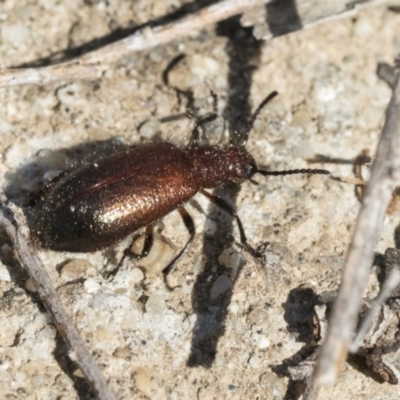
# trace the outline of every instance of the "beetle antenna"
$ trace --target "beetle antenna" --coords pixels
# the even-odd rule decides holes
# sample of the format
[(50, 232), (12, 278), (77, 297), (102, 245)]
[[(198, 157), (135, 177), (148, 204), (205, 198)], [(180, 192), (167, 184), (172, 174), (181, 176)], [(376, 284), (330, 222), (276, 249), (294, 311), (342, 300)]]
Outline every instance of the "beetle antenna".
[(250, 131), (252, 130), (254, 123), (262, 109), (274, 98), (278, 95), (278, 91), (273, 91), (263, 100), (254, 112), (251, 117), (247, 130), (245, 134), (245, 136), (246, 140), (248, 136)]
[(323, 169), (294, 169), (292, 170), (271, 171), (265, 170), (257, 170), (257, 173), (259, 173), (265, 176), (268, 175), (276, 176), (281, 175), (305, 174), (309, 174), (310, 175), (314, 174), (331, 175), (330, 171)]

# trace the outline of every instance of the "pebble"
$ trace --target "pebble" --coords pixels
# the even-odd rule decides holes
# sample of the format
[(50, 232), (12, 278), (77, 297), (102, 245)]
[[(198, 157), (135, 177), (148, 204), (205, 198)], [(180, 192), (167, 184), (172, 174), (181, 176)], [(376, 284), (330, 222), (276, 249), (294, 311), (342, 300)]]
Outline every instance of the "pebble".
[(43, 330), (40, 331), (40, 334), (41, 338), (51, 339), (51, 340), (55, 338), (57, 334), (57, 330), (56, 329), (53, 325), (46, 325)]
[(99, 291), (99, 290), (101, 286), (95, 279), (89, 278), (85, 280), (84, 285), (83, 285), (87, 293), (91, 294), (96, 292)]
[(279, 377), (272, 372), (265, 372), (260, 378), (260, 384), (265, 387), (265, 394), (267, 398), (284, 399), (287, 388), (287, 381)]
[(115, 336), (115, 332), (111, 331), (105, 327), (101, 327), (99, 328), (98, 328), (96, 333), (96, 337), (99, 342), (105, 341), (109, 341), (115, 339), (116, 335)]
[(262, 335), (260, 335), (258, 341), (257, 345), (260, 350), (265, 350), (270, 347), (271, 342), (270, 341), (266, 336)]
[(11, 278), (8, 270), (5, 266), (4, 264), (0, 263), (0, 281), (6, 282), (10, 282), (11, 280)]
[[(140, 259), (140, 265), (147, 269), (145, 270), (152, 274), (156, 275), (160, 274), (163, 269), (167, 266), (174, 256), (174, 251), (168, 243), (159, 237), (155, 237), (153, 242), (153, 246), (149, 254), (145, 257)], [(133, 243), (131, 247), (131, 251), (136, 254), (141, 254), (144, 242), (144, 235), (142, 235)]]
[(73, 376), (76, 377), (81, 378), (85, 378), (85, 376), (80, 368), (76, 369), (73, 373)]
[(249, 365), (253, 368), (259, 368), (261, 365), (259, 358), (256, 356), (254, 355), (250, 357), (249, 361)]
[(128, 360), (132, 355), (132, 351), (128, 348), (130, 347), (117, 347), (113, 354), (114, 358), (115, 357)]
[(133, 283), (137, 283), (141, 282), (144, 278), (144, 275), (142, 271), (138, 268), (134, 268), (129, 272), (130, 279)]
[(230, 268), (232, 271), (233, 275), (236, 275), (241, 268), (245, 265), (246, 261), (246, 260), (243, 254), (238, 252), (231, 248), (227, 248), (229, 249), (226, 249), (219, 255), (218, 260), (219, 264), (226, 267), (226, 268)]
[(30, 292), (34, 293), (37, 292), (36, 286), (34, 284), (32, 278), (28, 278), (28, 279), (25, 284), (25, 289)]
[(159, 120), (157, 119), (149, 119), (142, 124), (139, 129), (139, 132), (142, 138), (149, 139), (153, 138), (156, 134), (161, 132), (161, 124)]
[(268, 312), (266, 310), (259, 308), (255, 308), (248, 314), (247, 319), (247, 323), (250, 325), (256, 325), (261, 327), (267, 323), (269, 318)]
[(156, 294), (152, 294), (148, 299), (145, 306), (146, 312), (153, 315), (158, 315), (163, 314), (166, 310), (167, 308), (165, 303), (165, 299), (164, 295)]
[(152, 377), (147, 369), (143, 367), (138, 367), (140, 368), (137, 368), (134, 374), (134, 379), (136, 388), (146, 396), (149, 398), (154, 398), (154, 396), (157, 390), (157, 386), (154, 379)]
[(71, 261), (70, 261), (63, 266), (61, 271), (61, 275), (64, 279), (69, 280), (74, 280), (86, 275), (86, 273), (87, 269), (91, 267), (91, 263), (87, 260), (83, 259), (76, 259)]
[(220, 275), (216, 280), (211, 288), (210, 292), (210, 296), (213, 301), (215, 299), (224, 293), (232, 286), (232, 282), (230, 278), (226, 275)]

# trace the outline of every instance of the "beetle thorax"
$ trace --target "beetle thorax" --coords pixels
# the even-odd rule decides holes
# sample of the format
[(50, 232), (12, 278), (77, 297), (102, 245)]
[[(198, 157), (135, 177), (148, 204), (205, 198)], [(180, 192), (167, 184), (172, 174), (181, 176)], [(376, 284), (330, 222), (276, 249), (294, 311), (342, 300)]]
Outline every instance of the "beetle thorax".
[(221, 184), (231, 182), (236, 183), (240, 183), (249, 178), (256, 172), (257, 168), (253, 158), (243, 146), (229, 146), (222, 148), (214, 146), (199, 146), (187, 150), (187, 154), (193, 165), (194, 171), (200, 182), (201, 188), (213, 188)]

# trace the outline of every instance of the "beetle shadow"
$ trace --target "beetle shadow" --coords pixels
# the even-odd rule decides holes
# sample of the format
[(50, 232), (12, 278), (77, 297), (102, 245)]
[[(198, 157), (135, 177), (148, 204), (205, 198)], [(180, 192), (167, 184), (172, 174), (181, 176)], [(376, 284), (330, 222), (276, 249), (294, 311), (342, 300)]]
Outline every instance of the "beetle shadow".
[[(209, 219), (216, 223), (216, 234), (212, 236), (204, 235), (203, 243), (204, 261), (204, 270), (197, 276), (192, 293), (192, 306), (197, 318), (193, 331), (190, 354), (186, 364), (190, 367), (202, 366), (207, 368), (211, 366), (215, 358), (219, 339), (225, 332), (224, 324), (227, 314), (227, 308), (231, 300), (233, 288), (242, 268), (241, 266), (234, 277), (230, 275), (226, 268), (219, 265), (216, 260), (224, 248), (230, 247), (235, 240), (233, 233), (233, 226), (236, 222), (224, 211), (210, 203), (207, 213)], [(235, 17), (218, 24), (217, 33), (228, 38), (226, 48), (229, 58), (229, 71), (228, 80), (229, 92), (224, 117), (228, 122), (230, 130), (230, 140), (232, 144), (241, 143), (248, 128), (248, 122), (251, 112), (249, 101), (252, 74), (254, 62), (259, 57), (261, 43), (253, 37), (251, 29), (245, 29), (241, 27), (239, 19)], [(213, 195), (221, 197), (234, 207), (240, 187), (236, 185), (225, 185), (214, 189)], [(225, 292), (216, 298), (212, 298), (211, 291), (217, 279), (222, 276), (228, 276), (230, 284)]]
[[(204, 236), (203, 247), (205, 258), (205, 265), (203, 270), (197, 278), (192, 295), (192, 305), (197, 317), (192, 337), (191, 350), (187, 363), (191, 367), (199, 366), (210, 367), (214, 360), (219, 339), (225, 332), (224, 324), (227, 314), (227, 308), (231, 300), (234, 285), (243, 267), (240, 267), (235, 276), (231, 277), (231, 286), (216, 299), (212, 299), (210, 291), (219, 276), (229, 273), (216, 262), (218, 256), (224, 248), (230, 247), (235, 240), (233, 236), (233, 218), (210, 203), (208, 213), (208, 218), (217, 224), (216, 235), (210, 237)], [(252, 114), (249, 101), (252, 77), (252, 73), (259, 63), (262, 41), (255, 39), (252, 33), (252, 28), (242, 28), (239, 17), (234, 17), (218, 23), (217, 34), (228, 38), (226, 49), (229, 59), (228, 88), (228, 97), (224, 117), (228, 122), (230, 133), (230, 143), (235, 144), (242, 143), (247, 139), (249, 119)], [(292, 0), (285, 0), (281, 2), (273, 2), (266, 5), (267, 17), (266, 22), (273, 36), (278, 36), (302, 28), (302, 24), (297, 11), (296, 3)], [(225, 185), (214, 189), (213, 195), (221, 197), (234, 207), (240, 187), (236, 186)]]
[[(58, 175), (82, 165), (93, 159), (113, 153), (128, 147), (117, 138), (111, 138), (103, 141), (89, 141), (70, 147), (57, 149), (56, 151), (43, 149), (38, 152), (31, 160), (18, 168), (5, 174), (5, 183), (4, 192), (8, 199), (20, 206), (23, 207), (29, 222), (32, 216), (30, 210), (31, 207), (46, 190), (45, 186), (53, 180), (56, 180)], [(45, 182), (45, 176), (52, 178)]]

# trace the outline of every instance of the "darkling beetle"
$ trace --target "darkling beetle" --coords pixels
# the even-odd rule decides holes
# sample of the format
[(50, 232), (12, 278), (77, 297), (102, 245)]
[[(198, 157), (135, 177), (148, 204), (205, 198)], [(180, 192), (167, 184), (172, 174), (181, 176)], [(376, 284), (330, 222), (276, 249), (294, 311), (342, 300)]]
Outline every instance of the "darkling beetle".
[(204, 123), (216, 120), (217, 98), (213, 92), (214, 110), (213, 114), (196, 119), (189, 144), (184, 149), (170, 143), (156, 143), (136, 145), (110, 155), (99, 158), (64, 174), (56, 180), (45, 196), (38, 216), (35, 233), (43, 247), (59, 251), (82, 252), (92, 252), (112, 246), (140, 228), (146, 228), (144, 245), (140, 257), (147, 256), (153, 244), (153, 224), (177, 208), (191, 237), (181, 251), (163, 270), (164, 278), (183, 255), (195, 236), (195, 229), (193, 221), (183, 205), (197, 193), (201, 193), (235, 219), (239, 228), (241, 245), (254, 257), (259, 257), (260, 253), (248, 244), (242, 223), (234, 209), (221, 198), (205, 191), (225, 183), (239, 184), (246, 180), (251, 180), (255, 174), (268, 175), (309, 174), (330, 174), (324, 169), (299, 169), (279, 171), (269, 171), (258, 168), (253, 157), (245, 148), (245, 142), (261, 109), (278, 94), (275, 90), (264, 99), (251, 117), (243, 142), (238, 144), (232, 142), (226, 146), (199, 144), (199, 129)]

